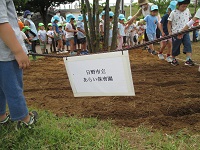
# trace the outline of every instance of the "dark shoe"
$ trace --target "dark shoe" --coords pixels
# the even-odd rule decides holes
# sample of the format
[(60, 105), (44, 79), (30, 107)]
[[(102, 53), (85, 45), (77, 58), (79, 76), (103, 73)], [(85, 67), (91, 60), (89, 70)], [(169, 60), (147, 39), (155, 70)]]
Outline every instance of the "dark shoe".
[(152, 50), (150, 48), (146, 51), (148, 51), (148, 53), (152, 54)]
[(148, 46), (146, 46), (141, 50), (145, 50), (148, 49)]
[(153, 55), (157, 55), (157, 52), (154, 50), (152, 50), (151, 54)]
[(5, 119), (1, 121), (0, 120), (0, 125), (3, 125), (8, 123), (10, 119), (10, 115), (7, 115)]
[(194, 66), (194, 62), (190, 59), (186, 61), (185, 64), (186, 65), (190, 66)]
[(38, 117), (38, 113), (35, 111), (33, 111), (29, 113), (30, 117), (30, 119), (29, 123), (27, 123), (23, 121), (18, 121), (16, 128), (16, 130), (21, 130), (19, 129), (25, 128), (32, 129), (34, 125), (37, 121)]
[(179, 65), (178, 61), (175, 59), (173, 59), (171, 63), (174, 67), (175, 66)]

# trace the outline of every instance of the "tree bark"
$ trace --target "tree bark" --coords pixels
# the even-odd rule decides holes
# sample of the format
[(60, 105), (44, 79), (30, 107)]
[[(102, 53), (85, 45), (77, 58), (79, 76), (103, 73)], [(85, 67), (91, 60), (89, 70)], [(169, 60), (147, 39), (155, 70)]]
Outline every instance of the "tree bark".
[(118, 0), (116, 1), (115, 12), (114, 18), (113, 31), (112, 42), (111, 46), (111, 50), (115, 50), (117, 45), (117, 40), (118, 26), (118, 20), (120, 5), (120, 1), (122, 0)]
[(104, 44), (103, 50), (108, 50), (108, 46), (109, 32), (109, 27), (110, 23), (109, 18), (109, 0), (106, 0), (105, 14), (104, 27), (104, 42), (103, 46)]
[(96, 47), (95, 52), (99, 52), (100, 48), (99, 49), (100, 45), (100, 41), (99, 26), (99, 1), (95, 0), (94, 11), (95, 9), (95, 15), (94, 15), (96, 19), (95, 20), (96, 34)]
[(90, 34), (89, 35), (88, 25), (86, 17), (86, 12), (87, 8), (86, 10), (86, 5), (84, 0), (81, 0), (81, 6), (83, 17), (84, 23), (84, 27), (86, 34), (87, 43), (88, 45), (87, 44), (89, 52), (92, 53), (92, 49), (91, 45)]
[(90, 37), (89, 35), (91, 41), (90, 45), (91, 43), (91, 48), (90, 52), (94, 52), (95, 50), (94, 51), (95, 44), (94, 46), (95, 42), (95, 29), (92, 18), (93, 18), (92, 15), (92, 11), (90, 5), (89, 0), (85, 0), (87, 11), (88, 15), (88, 19), (89, 23), (88, 21), (90, 32), (89, 30), (90, 35), (89, 33)]

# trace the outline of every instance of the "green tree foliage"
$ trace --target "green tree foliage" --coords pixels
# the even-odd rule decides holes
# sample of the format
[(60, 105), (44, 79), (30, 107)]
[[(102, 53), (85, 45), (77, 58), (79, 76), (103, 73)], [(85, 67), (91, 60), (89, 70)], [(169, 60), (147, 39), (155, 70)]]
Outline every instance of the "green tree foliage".
[(25, 6), (28, 1), (29, 0), (13, 0), (14, 3), (17, 11), (19, 13), (26, 8), (25, 7)]
[(166, 10), (171, 0), (149, 0), (149, 2), (153, 3), (157, 5), (158, 5), (159, 9), (159, 13), (161, 14), (165, 14), (166, 12)]
[(47, 23), (46, 19), (48, 8), (51, 6), (59, 6), (61, 4), (65, 4), (70, 3), (76, 1), (74, 0), (14, 0), (15, 6), (16, 4), (16, 9), (19, 11), (23, 11), (27, 9), (33, 12), (40, 12), (41, 15), (44, 23), (46, 24)]

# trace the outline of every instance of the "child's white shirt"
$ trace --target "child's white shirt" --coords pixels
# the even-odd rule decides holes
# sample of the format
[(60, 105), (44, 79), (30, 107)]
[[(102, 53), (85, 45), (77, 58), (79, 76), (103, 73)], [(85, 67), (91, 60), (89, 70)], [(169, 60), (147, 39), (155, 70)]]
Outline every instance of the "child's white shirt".
[(22, 31), (20, 31), (23, 39), (24, 40), (28, 39), (27, 38), (26, 34)]
[(133, 34), (134, 28), (134, 24), (131, 24), (126, 31), (126, 36), (132, 36)]
[(196, 13), (194, 17), (198, 18), (199, 20), (200, 18), (200, 8), (199, 8)]
[(188, 8), (185, 8), (187, 9), (182, 12), (177, 9), (172, 11), (170, 14), (169, 18), (167, 19), (172, 22), (172, 32), (173, 34), (181, 31), (185, 26), (188, 22), (191, 16), (191, 14)]
[[(52, 30), (48, 30), (47, 33), (47, 35), (54, 36), (54, 31)], [(51, 42), (52, 40), (53, 39), (48, 36), (48, 41)]]
[(120, 37), (121, 36), (125, 36), (125, 26), (123, 24), (119, 23), (118, 24), (118, 28)]
[(112, 37), (113, 35), (113, 25), (110, 21), (109, 28), (109, 37)]
[(102, 32), (104, 32), (104, 24), (104, 20), (102, 19), (101, 18), (99, 26), (99, 30), (101, 30), (100, 26), (102, 26), (102, 30), (103, 30)]
[(74, 37), (74, 32), (70, 32), (66, 31), (66, 29), (72, 30), (73, 28), (71, 24), (72, 23), (67, 23), (65, 29), (66, 32), (66, 36), (64, 37), (69, 38)]
[(47, 33), (46, 30), (39, 30), (38, 33), (38, 35), (42, 41), (46, 41), (47, 37), (46, 38)]

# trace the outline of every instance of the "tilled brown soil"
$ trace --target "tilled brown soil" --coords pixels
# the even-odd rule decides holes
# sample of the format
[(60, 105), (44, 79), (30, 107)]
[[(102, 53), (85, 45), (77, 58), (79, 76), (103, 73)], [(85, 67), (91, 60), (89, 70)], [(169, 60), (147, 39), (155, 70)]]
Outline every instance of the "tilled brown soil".
[(30, 68), (24, 71), (24, 90), (28, 105), (43, 110), (50, 110), (58, 116), (73, 116), (73, 115), (81, 117), (96, 117), (100, 119), (109, 119), (113, 120), (113, 123), (120, 126), (133, 127), (137, 127), (141, 125), (149, 126), (153, 129), (163, 130), (165, 132), (173, 132), (185, 129), (196, 132), (200, 132), (200, 72), (197, 71), (198, 66), (191, 67), (185, 66), (183, 62), (180, 61), (180, 65), (175, 67), (169, 64), (165, 61), (158, 60), (157, 56), (152, 56), (145, 51), (140, 49), (130, 51), (131, 68), (136, 95), (135, 97), (126, 96), (128, 97), (90, 97), (74, 98), (64, 64), (62, 59), (58, 58), (42, 58), (32, 62)]

